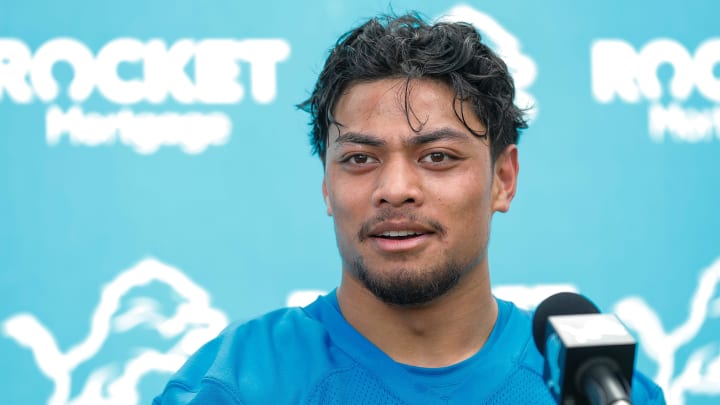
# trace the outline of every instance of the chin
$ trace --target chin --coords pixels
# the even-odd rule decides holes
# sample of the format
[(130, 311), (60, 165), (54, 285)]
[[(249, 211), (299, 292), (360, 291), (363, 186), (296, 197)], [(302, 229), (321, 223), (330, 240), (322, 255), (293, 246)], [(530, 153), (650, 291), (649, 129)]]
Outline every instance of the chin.
[(459, 282), (466, 271), (466, 267), (451, 262), (423, 268), (408, 266), (407, 262), (395, 268), (382, 271), (376, 268), (372, 268), (366, 265), (362, 257), (357, 257), (352, 264), (352, 273), (364, 287), (372, 293), (379, 299), (387, 304), (410, 307), (420, 306), (428, 304), (452, 290)]

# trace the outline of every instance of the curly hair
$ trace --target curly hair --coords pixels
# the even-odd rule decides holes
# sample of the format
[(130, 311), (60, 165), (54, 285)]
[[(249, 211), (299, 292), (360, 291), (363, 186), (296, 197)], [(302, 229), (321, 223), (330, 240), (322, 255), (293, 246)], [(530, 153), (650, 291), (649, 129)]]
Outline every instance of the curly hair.
[[(471, 24), (457, 22), (453, 23), (443, 22), (428, 24), (416, 12), (400, 16), (385, 15), (373, 18), (360, 26), (342, 35), (331, 51), (310, 97), (297, 106), (311, 115), (311, 128), (310, 139), (313, 153), (318, 154), (324, 165), (327, 147), (329, 126), (334, 124), (333, 111), (344, 91), (353, 84), (387, 78), (406, 77), (406, 93), (411, 79), (427, 78), (447, 83), (455, 92), (455, 98), (460, 101), (459, 112), (454, 102), (453, 108), (457, 117), (474, 136), (489, 138), (492, 162), (508, 145), (517, 143), (520, 129), (527, 128), (524, 112), (513, 103), (515, 89), (513, 80), (504, 61), (482, 42), (481, 36)], [(469, 127), (464, 117), (463, 106), (468, 102), (485, 127), (482, 132)], [(405, 111), (408, 123), (415, 132), (421, 130), (412, 126), (410, 116), (412, 112), (406, 99)]]

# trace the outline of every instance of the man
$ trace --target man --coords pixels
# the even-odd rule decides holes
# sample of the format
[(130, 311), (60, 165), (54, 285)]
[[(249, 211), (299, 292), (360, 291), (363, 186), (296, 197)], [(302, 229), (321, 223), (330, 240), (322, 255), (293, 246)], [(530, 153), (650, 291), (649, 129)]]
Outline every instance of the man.
[[(302, 106), (312, 115), (312, 143), (326, 168), (322, 189), (329, 215), (333, 216), (342, 265), (342, 280), (338, 289), (305, 308), (283, 309), (242, 325), (233, 325), (193, 356), (168, 385), (155, 404), (198, 403), (261, 404), (269, 403), (372, 404), (380, 403), (437, 404), (456, 403), (541, 404), (555, 403), (542, 379), (542, 359), (530, 338), (530, 315), (491, 295), (487, 248), (492, 213), (507, 211), (515, 194), (518, 171), (517, 131), (526, 127), (522, 112), (513, 103), (514, 85), (504, 62), (482, 43), (479, 35), (470, 25), (441, 23), (430, 26), (414, 15), (375, 18), (342, 37), (329, 56), (312, 95)], [(664, 403), (660, 390), (640, 374), (633, 379), (634, 403)]]

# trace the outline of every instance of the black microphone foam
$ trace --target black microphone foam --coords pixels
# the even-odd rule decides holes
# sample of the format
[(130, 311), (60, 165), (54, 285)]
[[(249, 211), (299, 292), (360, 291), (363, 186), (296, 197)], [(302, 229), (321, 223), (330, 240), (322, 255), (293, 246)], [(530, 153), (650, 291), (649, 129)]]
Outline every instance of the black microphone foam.
[(570, 292), (560, 292), (545, 299), (536, 309), (533, 318), (533, 336), (535, 344), (541, 354), (545, 355), (545, 349), (546, 327), (549, 316), (564, 315), (570, 315), (593, 314), (600, 313), (599, 309), (588, 299), (578, 294)]

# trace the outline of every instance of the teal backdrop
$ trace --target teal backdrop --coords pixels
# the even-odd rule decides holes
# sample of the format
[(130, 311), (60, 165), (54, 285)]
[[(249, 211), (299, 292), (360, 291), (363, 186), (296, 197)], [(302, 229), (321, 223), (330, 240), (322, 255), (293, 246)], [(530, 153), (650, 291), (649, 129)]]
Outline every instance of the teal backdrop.
[(639, 339), (637, 366), (662, 385), (670, 404), (716, 404), (720, 402), (720, 69), (720, 3), (713, 1), (465, 1), (396, 0), (232, 1), (82, 1), (0, 0), (0, 402), (11, 404), (148, 404), (187, 355), (233, 320), (247, 320), (278, 307), (299, 304), (339, 284), (340, 266), (331, 219), (325, 215), (321, 192), (322, 165), (310, 152), (308, 116), (294, 106), (308, 96), (331, 45), (346, 31), (376, 13), (416, 9), (429, 18), (454, 18), (474, 22), (510, 64), (521, 92), (518, 102), (533, 104), (532, 123), (521, 137), (519, 191), (509, 213), (494, 217), (489, 257), (495, 293), (530, 308), (554, 290), (577, 290), (592, 298), (604, 311), (616, 313)]

